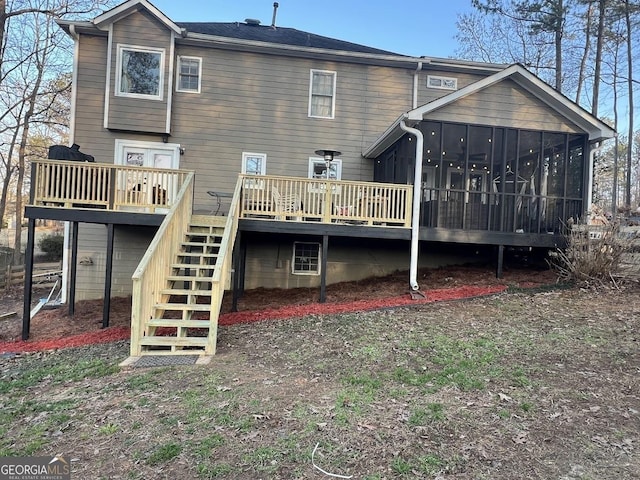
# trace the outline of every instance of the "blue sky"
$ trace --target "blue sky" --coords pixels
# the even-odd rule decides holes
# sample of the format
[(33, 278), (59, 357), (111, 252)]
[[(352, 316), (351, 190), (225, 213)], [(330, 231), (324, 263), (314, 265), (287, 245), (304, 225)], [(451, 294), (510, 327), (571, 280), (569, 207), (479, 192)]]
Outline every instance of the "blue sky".
[[(389, 0), (326, 0), (316, 2), (309, 0), (278, 0), (279, 6), (277, 13), (276, 25), (292, 28), (412, 56), (449, 57), (455, 56), (456, 44), (455, 38), (457, 14), (472, 11), (471, 0), (419, 0), (412, 2), (400, 2)], [(274, 0), (150, 0), (154, 5), (175, 21), (207, 21), (218, 22), (243, 21), (247, 18), (259, 19), (263, 25), (271, 25)]]

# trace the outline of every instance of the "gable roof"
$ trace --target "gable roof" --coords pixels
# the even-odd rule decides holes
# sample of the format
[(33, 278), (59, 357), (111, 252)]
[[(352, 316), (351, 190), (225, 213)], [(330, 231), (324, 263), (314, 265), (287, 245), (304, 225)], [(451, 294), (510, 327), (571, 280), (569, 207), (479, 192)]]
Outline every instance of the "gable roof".
[(366, 158), (375, 158), (402, 137), (405, 133), (400, 127), (400, 121), (417, 122), (423, 120), (431, 112), (449, 105), (458, 100), (487, 88), (506, 79), (510, 79), (539, 99), (549, 107), (587, 133), (591, 142), (612, 138), (615, 134), (615, 130), (551, 87), (530, 72), (520, 64), (514, 64), (494, 74), (484, 78), (457, 91), (402, 114), (362, 155)]
[(129, 0), (117, 6), (94, 18), (92, 22), (97, 28), (102, 28), (119, 20), (133, 13), (144, 9), (150, 13), (168, 28), (178, 34), (182, 33), (181, 28), (155, 6), (146, 0)]

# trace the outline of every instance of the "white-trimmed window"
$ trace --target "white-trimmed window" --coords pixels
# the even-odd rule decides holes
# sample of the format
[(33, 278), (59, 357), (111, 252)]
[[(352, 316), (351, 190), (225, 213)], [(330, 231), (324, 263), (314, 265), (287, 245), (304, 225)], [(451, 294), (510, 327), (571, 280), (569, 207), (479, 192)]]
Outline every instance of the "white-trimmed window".
[(309, 111), (308, 113), (309, 117), (324, 118), (333, 119), (335, 114), (336, 72), (332, 71), (318, 70), (311, 70), (310, 76)]
[(342, 168), (342, 159), (335, 159), (330, 163), (328, 169), (325, 159), (318, 157), (309, 157), (309, 163), (308, 178), (315, 179), (341, 180)]
[[(242, 162), (241, 173), (248, 175), (266, 175), (266, 167), (267, 155), (263, 153), (242, 152)], [(264, 182), (256, 179), (245, 179), (245, 188), (264, 188)]]
[(318, 275), (320, 271), (321, 256), (320, 255), (320, 244), (311, 242), (294, 242), (293, 247), (292, 270), (292, 274), (305, 275)]
[(122, 45), (117, 46), (116, 95), (129, 97), (162, 100), (163, 85), (164, 59), (165, 53), (164, 49)]
[(427, 88), (439, 89), (450, 90), (457, 90), (457, 78), (453, 77), (436, 76), (428, 75), (427, 78)]
[(201, 86), (202, 64), (202, 60), (200, 57), (184, 56), (178, 56), (177, 77), (176, 85), (179, 92), (200, 93)]

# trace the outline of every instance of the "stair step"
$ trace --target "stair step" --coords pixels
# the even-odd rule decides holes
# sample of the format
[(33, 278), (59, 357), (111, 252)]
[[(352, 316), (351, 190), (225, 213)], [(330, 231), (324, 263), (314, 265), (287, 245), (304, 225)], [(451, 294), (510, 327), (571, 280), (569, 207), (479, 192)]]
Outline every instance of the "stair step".
[(206, 269), (207, 270), (215, 270), (215, 264), (208, 264), (188, 263), (175, 263), (171, 264), (171, 268), (183, 269), (200, 270)]
[(198, 289), (194, 290), (186, 289), (176, 289), (172, 288), (170, 289), (164, 289), (160, 291), (161, 294), (166, 295), (184, 296), (188, 295), (201, 296), (211, 296), (211, 290), (206, 290)]
[(201, 347), (206, 347), (208, 342), (208, 337), (183, 337), (161, 336), (146, 336), (141, 338), (140, 343), (141, 346), (182, 346), (186, 347), (190, 346)]
[(154, 305), (154, 309), (158, 309), (168, 311), (210, 311), (211, 307), (209, 304), (195, 304), (173, 303), (158, 303)]
[(190, 222), (191, 225), (208, 226), (222, 228), (226, 225), (227, 217), (222, 217), (207, 215), (197, 215), (192, 215)]
[(205, 242), (195, 242), (185, 241), (180, 244), (184, 247), (203, 247), (216, 248), (220, 248), (221, 243), (217, 243), (213, 242), (211, 243)]
[(146, 324), (153, 327), (172, 327), (195, 328), (210, 328), (212, 323), (208, 320), (191, 320), (169, 319), (150, 319)]
[(218, 253), (213, 253), (193, 252), (189, 252), (185, 251), (183, 252), (179, 252), (177, 253), (178, 257), (197, 257), (212, 258), (216, 258), (218, 255)]
[(171, 282), (184, 282), (193, 284), (193, 282), (200, 283), (212, 284), (213, 282), (212, 278), (208, 277), (193, 277), (178, 275), (172, 275), (167, 277), (167, 280)]

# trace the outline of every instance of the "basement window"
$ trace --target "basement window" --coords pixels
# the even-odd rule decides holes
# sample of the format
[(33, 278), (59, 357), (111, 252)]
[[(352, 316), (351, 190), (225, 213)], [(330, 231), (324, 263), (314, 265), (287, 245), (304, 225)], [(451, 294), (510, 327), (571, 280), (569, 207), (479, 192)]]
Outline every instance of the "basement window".
[(436, 76), (429, 75), (427, 78), (427, 88), (439, 89), (450, 90), (457, 90), (457, 78), (452, 77)]
[(293, 249), (292, 274), (307, 275), (318, 275), (320, 272), (320, 243), (304, 242), (294, 242)]

